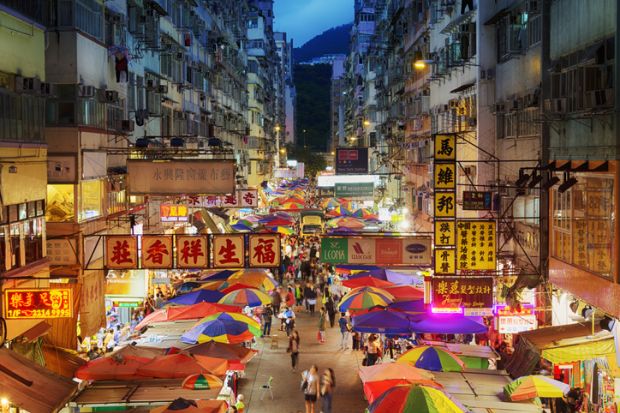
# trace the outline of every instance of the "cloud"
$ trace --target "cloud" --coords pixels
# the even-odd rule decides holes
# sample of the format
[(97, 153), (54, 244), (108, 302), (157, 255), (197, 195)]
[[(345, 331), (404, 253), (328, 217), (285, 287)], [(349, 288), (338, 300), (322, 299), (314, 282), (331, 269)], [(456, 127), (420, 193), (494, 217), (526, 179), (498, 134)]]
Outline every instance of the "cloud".
[(298, 47), (315, 36), (332, 27), (348, 23), (353, 20), (353, 0), (276, 0), (274, 5), (275, 13), (275, 29), (278, 31), (283, 31), (287, 33), (289, 38), (293, 38)]

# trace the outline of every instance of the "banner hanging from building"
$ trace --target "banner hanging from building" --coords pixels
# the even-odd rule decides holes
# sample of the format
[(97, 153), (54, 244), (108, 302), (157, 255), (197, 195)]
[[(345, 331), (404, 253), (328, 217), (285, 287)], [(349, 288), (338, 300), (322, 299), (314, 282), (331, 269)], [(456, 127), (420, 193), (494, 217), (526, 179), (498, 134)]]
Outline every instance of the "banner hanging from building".
[(487, 315), (492, 315), (493, 301), (493, 277), (434, 277), (431, 281), (432, 291), (432, 305), (434, 309), (461, 309), (478, 311), (482, 309), (487, 310)]
[(414, 266), (430, 266), (432, 253), (430, 237), (323, 237), (321, 247), (321, 261), (333, 264), (353, 264), (395, 266), (401, 265)]
[(185, 160), (159, 161), (129, 159), (127, 163), (127, 172), (128, 192), (133, 195), (164, 195), (187, 194), (206, 195), (229, 194), (235, 193), (235, 178), (236, 170), (234, 160)]
[(337, 148), (336, 153), (336, 164), (335, 166), (336, 174), (368, 174), (369, 169), (368, 164), (368, 147), (359, 148)]
[(38, 319), (61, 318), (73, 318), (73, 304), (72, 289), (59, 288), (57, 289), (8, 289), (4, 290), (4, 318), (9, 319)]
[(462, 271), (479, 270), (496, 271), (496, 223), (493, 221), (467, 221), (459, 220), (457, 223), (457, 248), (458, 252), (457, 263), (457, 269)]

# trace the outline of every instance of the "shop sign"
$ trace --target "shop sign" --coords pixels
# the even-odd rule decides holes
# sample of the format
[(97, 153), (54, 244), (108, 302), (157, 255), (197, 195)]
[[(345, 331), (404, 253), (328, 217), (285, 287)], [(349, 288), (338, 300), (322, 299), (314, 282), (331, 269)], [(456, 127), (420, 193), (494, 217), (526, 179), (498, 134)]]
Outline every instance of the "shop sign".
[(486, 191), (463, 191), (463, 201), (462, 205), (464, 210), (492, 210), (492, 192)]
[(434, 224), (435, 244), (437, 246), (456, 246), (456, 225), (455, 221), (441, 221), (435, 220)]
[(4, 292), (4, 317), (7, 319), (37, 319), (60, 318), (73, 318), (73, 302), (71, 289), (6, 289)]
[(348, 240), (345, 238), (335, 238), (323, 237), (321, 240), (321, 261), (323, 262), (335, 264), (346, 264), (348, 261)]
[(237, 268), (245, 266), (245, 254), (244, 235), (218, 235), (213, 236), (212, 246), (213, 254), (213, 268)]
[(94, 334), (98, 331), (100, 327), (105, 326), (105, 280), (101, 271), (97, 270), (86, 270), (81, 278), (82, 284), (80, 294), (79, 310), (80, 326), (81, 331), (84, 336)]
[(244, 189), (237, 191), (239, 200), (240, 208), (254, 208), (258, 207), (258, 189)]
[(514, 334), (526, 331), (534, 330), (538, 328), (538, 322), (533, 308), (529, 306), (524, 306), (518, 311), (506, 306), (498, 306), (496, 309), (498, 329), (499, 334)]
[(254, 208), (258, 207), (258, 191), (255, 189), (244, 189), (242, 190), (238, 190), (233, 194), (218, 195), (198, 196), (190, 196), (182, 199), (182, 201), (195, 208)]
[(432, 290), (432, 302), (433, 308), (464, 308), (467, 312), (467, 309), (493, 309), (493, 277), (487, 277), (476, 278), (468, 277), (435, 277), (431, 280)]
[(149, 269), (168, 269), (172, 268), (173, 261), (172, 258), (173, 253), (172, 236), (146, 235), (142, 237), (142, 247), (141, 262), (142, 268)]
[(395, 263), (399, 263), (403, 262), (403, 256), (404, 250), (403, 245), (405, 240), (398, 238), (377, 238), (375, 241), (375, 253), (376, 255), (375, 264), (382, 264), (389, 265)]
[(142, 302), (137, 302), (131, 301), (133, 302), (117, 301), (113, 301), (112, 304), (113, 307), (124, 308), (137, 308), (142, 306)]
[(403, 249), (402, 258), (402, 264), (406, 265), (423, 266), (430, 266), (432, 262), (432, 254), (431, 237), (409, 237), (403, 239), (402, 245)]
[(371, 238), (370, 239), (356, 238), (348, 238), (348, 263), (353, 264), (371, 264), (375, 263), (376, 258), (375, 251), (375, 240)]
[(456, 250), (452, 249), (443, 249), (435, 248), (435, 274), (440, 275), (454, 275), (456, 272), (456, 267), (455, 263), (456, 259)]
[(275, 267), (279, 266), (281, 249), (280, 244), (280, 234), (249, 234), (249, 267), (256, 267), (260, 268), (271, 267)]
[(145, 297), (147, 292), (146, 286), (145, 273), (144, 271), (108, 271), (106, 278), (105, 295), (109, 296), (136, 297)]
[(372, 197), (374, 193), (374, 183), (370, 182), (365, 183), (335, 183), (335, 188), (334, 192), (336, 197)]
[(456, 192), (435, 192), (434, 199), (434, 218), (456, 218)]
[(235, 193), (235, 162), (227, 160), (176, 160), (159, 162), (147, 160), (127, 160), (127, 174), (128, 190), (130, 194), (147, 195), (157, 195), (192, 194), (202, 195), (211, 194), (228, 194)]
[(435, 161), (456, 161), (456, 134), (437, 134), (434, 138), (434, 157)]
[(337, 148), (336, 159), (336, 174), (368, 174), (368, 148), (364, 147), (365, 148)]
[(434, 163), (434, 185), (435, 189), (456, 189), (456, 163), (448, 163), (444, 164), (438, 163)]
[(463, 271), (474, 270), (485, 270), (496, 271), (496, 223), (493, 221), (457, 221), (457, 247), (458, 253), (457, 268)]
[(176, 237), (177, 245), (176, 251), (177, 253), (177, 268), (208, 268), (208, 236), (182, 236), (180, 235)]
[(163, 222), (188, 222), (188, 209), (187, 205), (179, 204), (160, 204), (160, 220)]
[(137, 259), (138, 255), (137, 242), (136, 237), (132, 236), (106, 236), (106, 267), (109, 269), (124, 269), (137, 268), (138, 261)]

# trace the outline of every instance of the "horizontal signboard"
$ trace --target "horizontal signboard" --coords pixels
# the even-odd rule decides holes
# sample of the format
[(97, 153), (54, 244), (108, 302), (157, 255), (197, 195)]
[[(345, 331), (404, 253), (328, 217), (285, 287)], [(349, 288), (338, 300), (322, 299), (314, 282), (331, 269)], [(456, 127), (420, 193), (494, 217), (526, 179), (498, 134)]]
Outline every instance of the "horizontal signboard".
[(368, 183), (336, 183), (334, 192), (336, 197), (366, 197), (364, 198), (372, 197), (374, 193), (374, 183), (370, 182)]
[(364, 147), (365, 148), (337, 148), (336, 155), (336, 174), (368, 174), (368, 148)]
[(235, 192), (235, 162), (231, 160), (175, 160), (169, 161), (127, 160), (127, 169), (128, 191), (132, 194), (156, 195), (189, 194), (205, 195), (230, 194)]
[(463, 202), (462, 204), (463, 210), (492, 210), (492, 192), (486, 191), (463, 191)]
[(432, 308), (453, 309), (463, 308), (468, 309), (491, 309), (493, 306), (493, 277), (482, 277), (478, 278), (468, 277), (434, 277), (431, 282), (432, 286)]
[(4, 290), (4, 317), (7, 319), (37, 319), (60, 318), (69, 318), (73, 317), (73, 308), (72, 289), (8, 289)]
[(368, 238), (354, 237), (323, 237), (321, 247), (321, 261), (336, 264), (360, 264), (371, 265), (378, 264), (386, 266), (394, 265), (431, 266), (431, 237), (372, 237)]

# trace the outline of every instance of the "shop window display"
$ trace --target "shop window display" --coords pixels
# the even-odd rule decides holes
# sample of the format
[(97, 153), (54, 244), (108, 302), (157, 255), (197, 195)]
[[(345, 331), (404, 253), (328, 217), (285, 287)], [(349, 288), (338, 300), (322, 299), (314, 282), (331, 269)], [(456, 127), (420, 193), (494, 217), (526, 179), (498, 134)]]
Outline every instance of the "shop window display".
[(102, 215), (102, 181), (98, 180), (94, 180), (90, 181), (84, 181), (80, 183), (80, 203), (79, 220), (82, 221), (98, 217)]
[(48, 222), (71, 222), (75, 220), (75, 187), (71, 184), (55, 184), (47, 186), (47, 197), (46, 220)]

